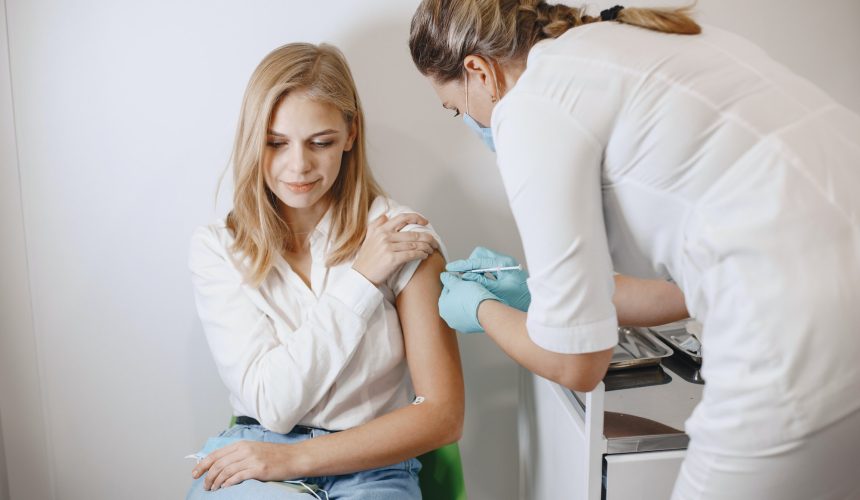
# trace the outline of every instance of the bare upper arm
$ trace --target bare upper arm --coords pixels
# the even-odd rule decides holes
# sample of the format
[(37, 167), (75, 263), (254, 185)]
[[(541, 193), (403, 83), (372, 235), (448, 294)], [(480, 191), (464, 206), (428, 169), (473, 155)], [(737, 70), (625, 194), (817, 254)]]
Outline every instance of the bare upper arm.
[(405, 288), (397, 297), (396, 305), (403, 333), (407, 359), (416, 395), (439, 401), (445, 401), (445, 405), (455, 405), (453, 409), (462, 414), (464, 402), (464, 392), (462, 371), (456, 334), (447, 325), (439, 315), (438, 300), (442, 287), (439, 276), (444, 269), (445, 262), (443, 257), (437, 252), (421, 263)]

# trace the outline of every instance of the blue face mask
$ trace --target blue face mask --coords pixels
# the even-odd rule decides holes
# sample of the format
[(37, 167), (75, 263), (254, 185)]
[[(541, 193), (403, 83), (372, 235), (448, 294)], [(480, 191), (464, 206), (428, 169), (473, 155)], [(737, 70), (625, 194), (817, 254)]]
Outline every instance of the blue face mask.
[[(465, 81), (466, 103), (466, 111), (463, 115), (463, 119), (467, 126), (475, 132), (476, 134), (491, 151), (495, 152), (496, 150), (492, 134), (492, 130), (491, 127), (484, 127), (471, 116), (468, 112), (469, 104), (468, 81), (468, 72), (466, 72)], [(496, 85), (498, 86), (498, 81), (496, 81)]]
[(475, 132), (477, 136), (481, 139), (490, 150), (494, 152), (496, 151), (492, 134), (492, 130), (491, 127), (484, 127), (481, 125), (472, 117), (468, 113), (464, 113), (463, 119), (467, 126)]

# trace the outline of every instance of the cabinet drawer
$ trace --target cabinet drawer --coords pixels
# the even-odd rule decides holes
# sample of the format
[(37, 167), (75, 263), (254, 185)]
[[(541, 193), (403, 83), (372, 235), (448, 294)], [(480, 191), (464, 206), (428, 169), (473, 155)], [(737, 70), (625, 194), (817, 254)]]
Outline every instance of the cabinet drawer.
[(609, 455), (604, 455), (604, 478), (605, 500), (668, 500), (671, 496), (672, 490), (682, 462), (686, 453), (685, 449), (672, 451), (650, 452)]

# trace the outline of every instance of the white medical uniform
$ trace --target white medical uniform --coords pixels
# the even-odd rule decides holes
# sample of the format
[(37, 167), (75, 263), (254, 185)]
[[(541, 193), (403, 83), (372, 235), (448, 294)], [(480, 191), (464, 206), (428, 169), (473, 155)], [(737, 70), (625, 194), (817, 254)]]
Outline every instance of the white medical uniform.
[[(692, 444), (676, 492), (677, 498), (726, 498), (719, 482), (736, 484), (732, 498), (860, 498), (860, 474), (843, 474), (835, 486), (820, 455), (799, 451), (818, 438), (847, 444), (850, 450), (832, 456), (860, 460), (860, 118), (741, 38), (708, 26), (699, 36), (669, 35), (606, 21), (572, 29), (558, 39), (542, 41), (531, 50), (524, 74), (494, 109), (492, 126), (501, 174), (525, 249), (532, 301), (526, 326), (533, 341), (548, 350), (567, 353), (593, 352), (614, 346), (617, 338), (613, 294), (613, 270), (639, 277), (673, 279), (683, 290), (690, 313), (703, 323), (705, 396), (686, 425)], [(766, 457), (770, 466), (733, 474), (715, 460)], [(759, 497), (754, 485), (771, 484), (762, 477), (796, 469), (807, 473), (781, 478), (787, 487)], [(812, 490), (795, 487), (802, 482)]]
[[(330, 267), (325, 266), (330, 244), (331, 210), (318, 223), (309, 239), (312, 262), (309, 288), (282, 257), (278, 257), (269, 275), (258, 288), (246, 284), (239, 270), (242, 259), (231, 251), (233, 238), (223, 222), (199, 228), (192, 238), (189, 261), (192, 274), (198, 312), (219, 373), (229, 392), (229, 398), (234, 414), (255, 417), (265, 429), (286, 434), (297, 424), (332, 430), (352, 428), (410, 403), (414, 395), (404, 353), (403, 337), (395, 305), (396, 296), (404, 289), (420, 263), (415, 261), (406, 264), (378, 288), (352, 268), (352, 260)], [(385, 214), (390, 218), (413, 210), (381, 197), (375, 200), (369, 211), (369, 221)], [(403, 231), (428, 231), (442, 244), (432, 226), (408, 225)]]

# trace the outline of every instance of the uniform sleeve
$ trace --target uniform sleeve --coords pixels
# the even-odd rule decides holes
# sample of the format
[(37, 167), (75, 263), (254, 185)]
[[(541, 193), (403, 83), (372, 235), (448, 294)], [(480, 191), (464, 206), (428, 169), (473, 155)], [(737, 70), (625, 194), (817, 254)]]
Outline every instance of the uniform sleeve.
[(586, 353), (607, 349), (617, 344), (617, 317), (612, 301), (614, 289), (613, 271), (604, 225), (601, 183), (602, 146), (569, 113), (547, 99), (539, 96), (512, 94), (500, 103), (494, 114), (494, 128), (500, 170), (507, 195), (523, 244), (530, 277), (528, 283), (532, 298), (527, 319), (528, 336), (538, 345), (548, 350), (561, 353)]
[(197, 231), (192, 239), (189, 264), (191, 269), (197, 307), (206, 337), (221, 377), (230, 392), (269, 430), (285, 434), (324, 397), (352, 356), (363, 337), (370, 317), (381, 303), (382, 294), (376, 287), (357, 272), (351, 271), (343, 282), (325, 292), (300, 326), (288, 332), (279, 332), (275, 321), (250, 297), (251, 288), (244, 283), (238, 270), (226, 253), (224, 246), (208, 227)]

